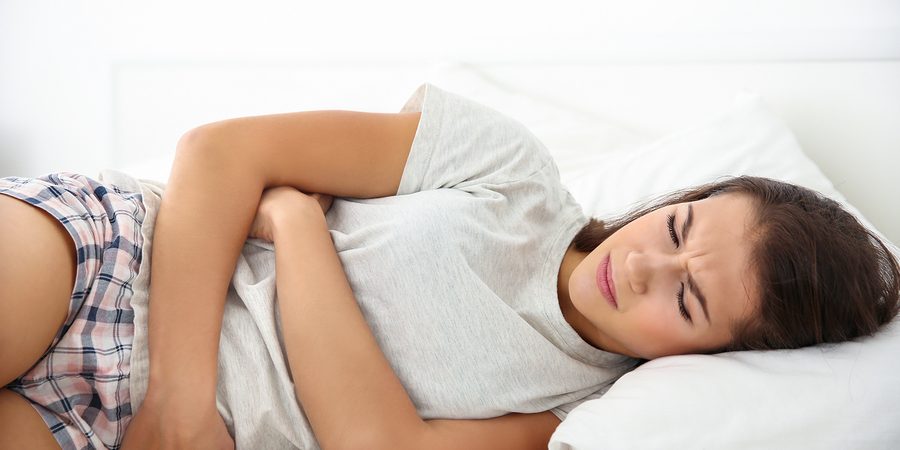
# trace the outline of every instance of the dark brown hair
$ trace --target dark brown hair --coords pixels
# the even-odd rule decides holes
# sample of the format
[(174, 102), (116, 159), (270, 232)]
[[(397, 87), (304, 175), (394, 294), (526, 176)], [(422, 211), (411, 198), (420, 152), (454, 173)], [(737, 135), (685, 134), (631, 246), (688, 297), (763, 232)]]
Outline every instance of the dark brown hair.
[(900, 294), (900, 272), (897, 261), (885, 244), (837, 202), (813, 190), (769, 178), (741, 176), (725, 178), (715, 182), (677, 191), (647, 202), (628, 213), (607, 222), (593, 218), (574, 236), (573, 245), (578, 251), (588, 253), (616, 231), (637, 218), (665, 206), (699, 200), (723, 193), (743, 193), (754, 199), (755, 219), (750, 236), (752, 248), (749, 262), (758, 283), (758, 304), (750, 319), (732, 324), (732, 342), (713, 352), (744, 350), (788, 349), (832, 342), (840, 342), (874, 333), (897, 314)]

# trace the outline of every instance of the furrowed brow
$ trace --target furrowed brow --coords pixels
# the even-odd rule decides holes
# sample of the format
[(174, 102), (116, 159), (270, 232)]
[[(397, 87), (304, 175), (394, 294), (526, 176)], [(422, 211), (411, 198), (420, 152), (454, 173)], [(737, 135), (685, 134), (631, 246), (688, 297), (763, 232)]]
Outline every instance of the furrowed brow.
[[(693, 279), (690, 273), (688, 273), (687, 280), (689, 289), (698, 300), (708, 323), (711, 325), (711, 322), (708, 311), (706, 298), (703, 294), (698, 286)], [(682, 237), (683, 243), (686, 243), (690, 232), (693, 221), (693, 211), (692, 204), (688, 203), (688, 211), (682, 226)]]
[(693, 211), (692, 204), (688, 203), (688, 209), (687, 214), (682, 226), (682, 234), (683, 242), (687, 240), (693, 221)]
[(712, 326), (707, 307), (707, 302), (705, 297), (700, 290), (699, 286), (696, 284), (689, 273), (687, 279), (689, 289), (699, 301), (700, 304), (703, 310), (704, 315), (708, 323)]

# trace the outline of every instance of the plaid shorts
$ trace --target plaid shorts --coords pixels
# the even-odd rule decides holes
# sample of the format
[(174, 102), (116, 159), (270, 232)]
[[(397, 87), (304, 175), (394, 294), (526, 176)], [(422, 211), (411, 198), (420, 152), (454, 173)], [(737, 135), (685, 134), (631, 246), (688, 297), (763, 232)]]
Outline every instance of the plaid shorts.
[(78, 174), (58, 173), (36, 178), (0, 177), (0, 193), (23, 200), (49, 213), (63, 224), (73, 239), (77, 257), (77, 274), (66, 320), (56, 334), (51, 345), (35, 366), (7, 386), (30, 401), (63, 449), (119, 448), (132, 414), (129, 384), (134, 317), (131, 305), (132, 284), (140, 269), (143, 241), (141, 230), (145, 212), (140, 193), (125, 191)]

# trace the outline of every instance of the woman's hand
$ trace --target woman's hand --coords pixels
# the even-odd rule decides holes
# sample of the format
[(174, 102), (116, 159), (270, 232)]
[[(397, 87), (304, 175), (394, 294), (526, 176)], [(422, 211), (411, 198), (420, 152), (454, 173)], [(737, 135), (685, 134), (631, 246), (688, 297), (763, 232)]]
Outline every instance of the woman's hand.
[[(188, 400), (189, 395), (181, 395), (169, 389), (157, 389), (151, 384), (144, 402), (129, 424), (122, 445), (123, 450), (160, 449), (168, 450), (187, 449), (233, 450), (235, 444), (213, 402), (207, 403)], [(249, 236), (274, 242), (276, 224), (294, 224), (309, 220), (323, 220), (333, 201), (332, 196), (316, 193), (308, 195), (292, 187), (274, 187), (263, 192)]]
[(133, 417), (127, 428), (121, 449), (126, 450), (144, 449), (165, 450), (196, 449), (216, 450), (234, 450), (235, 444), (214, 404), (208, 407), (196, 404), (185, 405), (177, 399), (168, 401), (161, 397), (153, 395), (148, 390), (148, 395), (141, 407)]
[(306, 194), (292, 187), (282, 187), (268, 188), (263, 192), (254, 221), (249, 232), (249, 237), (262, 239), (269, 242), (274, 242), (274, 232), (275, 224), (286, 219), (306, 216), (312, 219), (322, 219), (333, 203), (333, 197), (329, 195), (316, 193)]

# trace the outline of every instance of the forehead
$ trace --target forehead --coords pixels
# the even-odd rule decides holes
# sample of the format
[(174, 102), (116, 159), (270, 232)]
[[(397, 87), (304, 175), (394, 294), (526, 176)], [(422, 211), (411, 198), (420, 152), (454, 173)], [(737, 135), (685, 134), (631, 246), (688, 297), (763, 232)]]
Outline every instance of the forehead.
[[(695, 216), (699, 216), (699, 221), (695, 221), (695, 227), (702, 224), (705, 231), (710, 234), (709, 238), (727, 238), (732, 239), (745, 236), (754, 224), (755, 220), (755, 206), (752, 198), (744, 194), (726, 193), (691, 202)], [(686, 209), (688, 203), (681, 203), (678, 207)]]
[[(752, 198), (742, 194), (728, 193), (689, 203), (693, 210), (693, 219), (685, 251), (688, 255), (687, 266), (693, 277), (704, 293), (713, 327), (723, 333), (728, 331), (732, 321), (743, 318), (752, 311), (753, 300), (756, 295), (754, 271), (750, 264), (752, 245), (751, 237), (755, 223), (755, 208)], [(679, 222), (684, 222), (688, 212), (688, 203), (677, 205)]]

